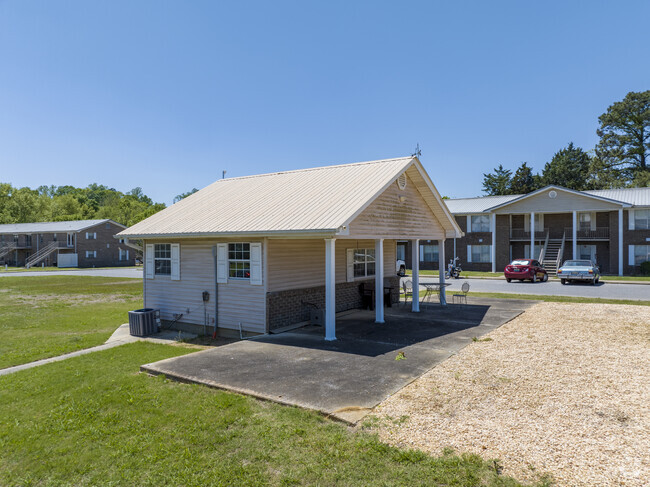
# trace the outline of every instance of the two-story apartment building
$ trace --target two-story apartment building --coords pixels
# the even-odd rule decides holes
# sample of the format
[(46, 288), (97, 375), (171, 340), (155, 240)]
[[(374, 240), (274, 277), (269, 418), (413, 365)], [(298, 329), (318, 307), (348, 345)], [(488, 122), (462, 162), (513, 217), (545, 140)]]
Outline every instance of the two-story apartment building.
[(93, 220), (7, 224), (0, 225), (0, 265), (23, 266), (29, 267), (39, 265), (65, 267), (97, 267), (130, 266), (135, 265), (135, 250), (120, 240), (116, 240), (114, 236), (126, 227), (109, 219)]
[[(563, 260), (574, 258), (595, 260), (604, 274), (637, 275), (641, 263), (650, 260), (650, 188), (632, 188), (605, 190), (580, 191), (554, 186), (549, 186), (524, 195), (493, 196), (445, 200), (465, 236), (461, 238), (446, 241), (445, 256), (459, 256), (464, 270), (500, 272), (513, 258), (535, 258), (540, 260), (552, 274)], [(437, 242), (420, 242), (420, 268), (438, 269)], [(403, 249), (398, 248), (398, 257), (402, 252), (409, 268), (410, 244), (402, 243)]]

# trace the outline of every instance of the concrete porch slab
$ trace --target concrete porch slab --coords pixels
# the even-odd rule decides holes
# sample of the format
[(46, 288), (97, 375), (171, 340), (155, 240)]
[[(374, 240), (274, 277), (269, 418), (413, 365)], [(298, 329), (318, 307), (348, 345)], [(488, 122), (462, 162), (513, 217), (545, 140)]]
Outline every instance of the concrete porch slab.
[[(451, 305), (443, 308), (437, 305), (424, 305), (421, 313), (412, 313), (405, 307), (386, 308), (384, 324), (375, 324), (373, 311), (358, 311), (337, 316), (337, 341), (325, 342), (322, 327), (310, 326), (277, 335), (268, 335), (142, 366), (140, 370), (153, 374), (162, 374), (179, 381), (202, 384), (276, 402), (315, 410), (352, 424), (358, 422), (380, 402), (471, 342), (474, 336), (478, 338), (515, 317), (536, 302), (520, 300), (492, 300), (475, 298), (467, 306)], [(405, 359), (396, 360), (400, 351)]]

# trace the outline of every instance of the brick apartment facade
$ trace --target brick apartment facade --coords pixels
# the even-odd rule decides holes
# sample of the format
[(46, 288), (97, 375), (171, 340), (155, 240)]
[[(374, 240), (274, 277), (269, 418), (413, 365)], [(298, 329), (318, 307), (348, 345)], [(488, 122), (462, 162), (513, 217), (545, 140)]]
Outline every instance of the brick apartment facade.
[(135, 266), (135, 250), (113, 237), (126, 227), (111, 220), (96, 220), (11, 224), (0, 225), (0, 264), (20, 267), (28, 266), (91, 267)]
[[(515, 195), (445, 200), (465, 236), (457, 239), (447, 239), (445, 243), (445, 256), (447, 262), (455, 256), (459, 257), (463, 270), (500, 272), (512, 259), (546, 257), (560, 263), (572, 258), (595, 260), (603, 274), (639, 275), (641, 262), (650, 260), (650, 188), (633, 188), (582, 192), (554, 186), (549, 186), (526, 195)], [(439, 269), (437, 242), (420, 241), (420, 269)], [(411, 268), (411, 242), (398, 242), (398, 258), (402, 257)], [(555, 255), (549, 252), (553, 246), (559, 249)]]

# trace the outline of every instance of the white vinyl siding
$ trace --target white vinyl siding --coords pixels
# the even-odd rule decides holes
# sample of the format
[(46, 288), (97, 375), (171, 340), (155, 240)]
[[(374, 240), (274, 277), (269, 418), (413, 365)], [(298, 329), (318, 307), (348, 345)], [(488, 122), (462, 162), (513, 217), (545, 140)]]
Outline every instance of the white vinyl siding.
[[(181, 246), (180, 273), (181, 281), (173, 281), (169, 279), (153, 279), (145, 284), (145, 300), (147, 307), (161, 309), (161, 319), (169, 321), (174, 320), (174, 315), (183, 314), (179, 322), (204, 325), (204, 311), (202, 297), (203, 291), (209, 291), (211, 296), (207, 308), (210, 321), (214, 316), (215, 305), (214, 300), (215, 282), (213, 250), (214, 245), (227, 249), (228, 242), (201, 239), (201, 240), (183, 242)], [(227, 284), (219, 284), (218, 296), (219, 328), (238, 330), (240, 321), (243, 331), (264, 334), (266, 327), (266, 294), (264, 286), (253, 286), (247, 279), (226, 280)], [(211, 320), (209, 326), (214, 326)], [(190, 309), (189, 315), (186, 309)]]
[(491, 263), (491, 245), (468, 245), (467, 248), (468, 262), (473, 263)]

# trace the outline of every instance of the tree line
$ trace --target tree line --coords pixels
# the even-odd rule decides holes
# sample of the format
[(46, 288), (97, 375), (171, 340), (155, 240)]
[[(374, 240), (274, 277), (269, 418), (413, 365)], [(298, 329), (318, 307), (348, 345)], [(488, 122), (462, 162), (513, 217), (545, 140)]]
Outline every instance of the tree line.
[(488, 195), (524, 194), (548, 185), (556, 185), (578, 190), (587, 190), (650, 186), (650, 90), (643, 92), (629, 92), (622, 101), (613, 103), (599, 118), (599, 126), (597, 133), (600, 139), (595, 148), (588, 152), (572, 143), (558, 151), (539, 173), (535, 174), (527, 162), (523, 162), (513, 173), (501, 164), (490, 173), (483, 175), (483, 190)]
[(110, 219), (127, 226), (134, 224), (165, 208), (165, 204), (153, 202), (151, 198), (145, 195), (139, 186), (126, 193), (94, 183), (82, 189), (72, 186), (41, 186), (36, 189), (31, 189), (27, 187), (17, 188), (8, 183), (0, 183), (0, 224), (95, 219)]

